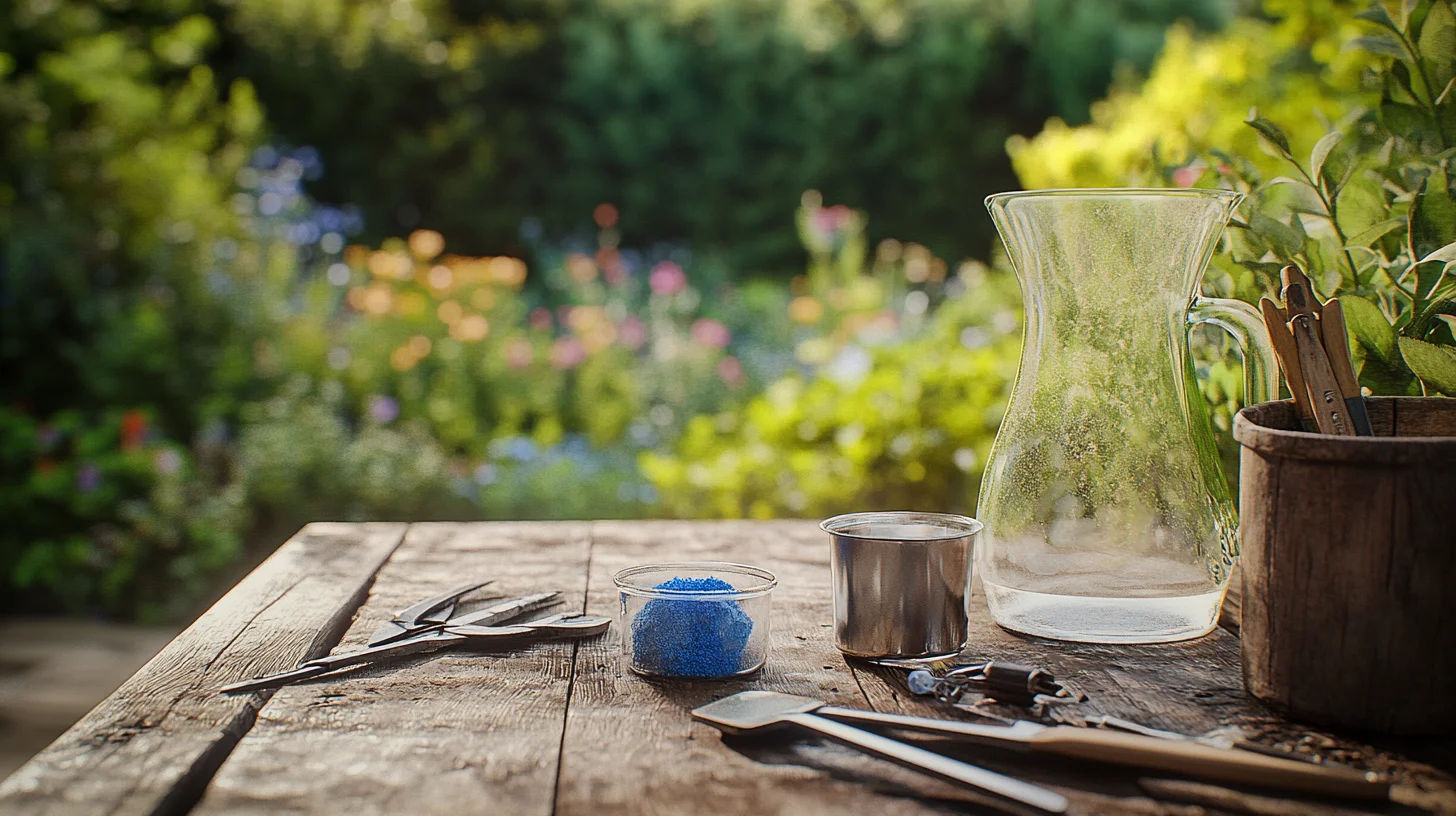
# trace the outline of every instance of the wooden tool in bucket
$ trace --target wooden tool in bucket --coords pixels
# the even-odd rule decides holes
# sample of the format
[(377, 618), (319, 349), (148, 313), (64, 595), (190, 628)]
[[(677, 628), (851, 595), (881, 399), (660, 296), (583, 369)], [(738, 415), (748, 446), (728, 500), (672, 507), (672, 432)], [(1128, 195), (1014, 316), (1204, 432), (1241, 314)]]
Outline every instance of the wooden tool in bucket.
[(1286, 312), (1267, 299), (1261, 304), (1294, 400), (1251, 405), (1236, 416), (1234, 434), (1241, 447), (1241, 569), (1244, 581), (1241, 634), (1244, 679), (1248, 692), (1296, 717), (1322, 724), (1384, 734), (1450, 734), (1456, 729), (1456, 525), (1456, 400), (1444, 398), (1348, 396), (1355, 382), (1337, 300), (1319, 304), (1301, 273), (1291, 267), (1285, 273)]

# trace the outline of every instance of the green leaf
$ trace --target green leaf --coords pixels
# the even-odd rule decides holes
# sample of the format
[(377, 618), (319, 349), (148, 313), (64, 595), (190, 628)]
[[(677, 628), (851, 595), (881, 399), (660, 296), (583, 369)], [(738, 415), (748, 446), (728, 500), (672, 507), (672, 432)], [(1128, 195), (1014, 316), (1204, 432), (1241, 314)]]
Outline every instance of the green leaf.
[[(1346, 236), (1359, 236), (1390, 219), (1391, 215), (1386, 202), (1386, 193), (1373, 174), (1366, 174), (1346, 184), (1336, 199), (1338, 223)], [(1350, 237), (1350, 242), (1368, 245), (1380, 236), (1363, 241)], [(1405, 219), (1401, 218), (1399, 226), (1405, 226)]]
[(1377, 305), (1359, 296), (1347, 295), (1339, 298), (1346, 320), (1347, 327), (1352, 338), (1368, 358), (1373, 358), (1388, 367), (1397, 357), (1397, 334)]
[(1423, 258), (1456, 240), (1456, 204), (1449, 192), (1449, 184), (1445, 170), (1437, 166), (1418, 190), (1408, 216), (1409, 229), (1408, 248), (1412, 259)]
[(1432, 261), (1418, 264), (1415, 268), (1414, 285), (1414, 307), (1417, 312), (1425, 311), (1427, 302), (1436, 296), (1437, 289), (1444, 280), (1446, 263), (1440, 261)]
[[(1452, 77), (1451, 81), (1446, 83), (1446, 87), (1436, 96), (1436, 101), (1437, 105), (1444, 105), (1452, 93), (1452, 89), (1456, 89), (1456, 77)], [(0, 76), (4, 76), (3, 71), (0, 71)]]
[(1423, 23), (1416, 44), (1426, 75), (1435, 86), (1430, 89), (1433, 97), (1456, 75), (1456, 18), (1447, 2), (1436, 0), (1431, 6)]
[(1378, 222), (1348, 238), (1348, 246), (1368, 247), (1384, 236), (1397, 229), (1404, 228), (1407, 223), (1405, 219), (1395, 218)]
[(1267, 119), (1256, 117), (1245, 123), (1260, 133), (1260, 135), (1284, 157), (1292, 161), (1293, 158), (1287, 137), (1279, 127)]
[(1304, 236), (1295, 228), (1262, 213), (1256, 213), (1250, 221), (1251, 230), (1262, 239), (1282, 258), (1287, 260), (1301, 252), (1304, 246)]
[(1379, 112), (1381, 122), (1392, 134), (1415, 141), (1431, 127), (1430, 118), (1422, 108), (1385, 99), (1380, 105)]
[(1346, 47), (1351, 48), (1357, 48), (1377, 55), (1388, 56), (1403, 60), (1408, 59), (1408, 55), (1403, 45), (1396, 39), (1387, 35), (1368, 35), (1353, 38)]
[(1390, 16), (1387, 10), (1379, 3), (1372, 3), (1367, 9), (1354, 15), (1356, 19), (1366, 20), (1382, 26), (1396, 33), (1400, 33), (1402, 29)]
[(1325, 164), (1331, 152), (1341, 139), (1341, 134), (1337, 132), (1331, 132), (1322, 137), (1315, 145), (1312, 150), (1310, 160), (1310, 176), (1317, 180), (1321, 179)]
[(1424, 85), (1419, 86), (1419, 92), (1412, 83), (1411, 73), (1409, 67), (1405, 63), (1397, 62), (1392, 64), (1390, 69), (1385, 75), (1384, 91), (1386, 99), (1397, 103), (1420, 106), (1426, 101)]
[(1433, 251), (1421, 259), (1421, 263), (1433, 261), (1456, 262), (1456, 242), (1452, 242)]
[(1442, 346), (1411, 338), (1401, 337), (1399, 341), (1399, 348), (1406, 364), (1429, 388), (1449, 396), (1456, 396), (1456, 348)]

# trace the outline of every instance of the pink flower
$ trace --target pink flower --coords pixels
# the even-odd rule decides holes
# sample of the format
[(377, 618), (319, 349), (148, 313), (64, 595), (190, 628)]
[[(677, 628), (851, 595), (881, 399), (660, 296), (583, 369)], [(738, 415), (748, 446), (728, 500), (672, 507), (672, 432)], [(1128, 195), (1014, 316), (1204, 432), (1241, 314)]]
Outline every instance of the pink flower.
[(550, 352), (550, 362), (553, 367), (562, 370), (573, 368), (583, 362), (586, 358), (586, 352), (581, 342), (575, 337), (563, 337), (555, 341)]
[(691, 327), (691, 332), (694, 340), (701, 345), (713, 348), (725, 348), (731, 340), (731, 333), (725, 325), (716, 320), (705, 318), (694, 322)]
[(813, 229), (825, 239), (829, 239), (836, 233), (850, 224), (853, 217), (853, 210), (844, 205), (835, 205), (830, 207), (817, 209), (813, 213), (811, 222)]
[(663, 261), (654, 266), (650, 274), (649, 283), (650, 287), (655, 294), (662, 295), (670, 295), (684, 290), (687, 286), (687, 281), (685, 273), (679, 265), (671, 261)]
[(625, 283), (628, 278), (628, 274), (624, 265), (623, 266), (619, 261), (603, 266), (602, 271), (603, 277), (608, 284), (615, 286)]
[(1203, 175), (1204, 169), (1197, 164), (1191, 164), (1179, 168), (1173, 171), (1172, 177), (1174, 182), (1178, 187), (1185, 188), (1191, 188), (1199, 179)]
[(745, 378), (741, 362), (735, 356), (725, 356), (718, 364), (717, 369), (719, 376), (725, 383), (735, 386), (741, 384)]
[(630, 316), (623, 320), (618, 329), (618, 338), (625, 347), (635, 350), (641, 348), (646, 340), (646, 327), (640, 319), (634, 316)]
[(504, 351), (505, 360), (508, 366), (513, 369), (518, 370), (529, 367), (533, 361), (533, 348), (529, 342), (520, 338), (514, 338), (506, 344)]
[(550, 310), (544, 307), (537, 307), (531, 311), (528, 320), (530, 327), (537, 330), (550, 330), (553, 324)]

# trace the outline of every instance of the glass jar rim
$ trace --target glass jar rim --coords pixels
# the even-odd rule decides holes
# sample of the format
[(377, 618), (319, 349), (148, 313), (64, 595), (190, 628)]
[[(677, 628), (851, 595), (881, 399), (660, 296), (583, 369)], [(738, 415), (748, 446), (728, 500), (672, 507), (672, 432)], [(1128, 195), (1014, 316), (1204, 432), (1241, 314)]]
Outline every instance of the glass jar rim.
[(988, 207), (995, 203), (1013, 199), (1041, 197), (1131, 197), (1164, 196), (1203, 198), (1221, 198), (1236, 202), (1243, 199), (1244, 194), (1236, 191), (1216, 188), (1193, 188), (1125, 187), (1089, 187), (1085, 188), (1054, 188), (1034, 190), (1007, 191), (990, 195), (985, 198), (984, 203)]
[[(821, 522), (819, 527), (832, 535), (860, 540), (894, 540), (906, 543), (925, 543), (966, 538), (978, 534), (984, 527), (983, 522), (965, 515), (915, 511), (870, 511), (845, 514), (832, 517)], [(880, 535), (868, 535), (850, 531), (845, 528), (872, 523), (910, 523), (938, 525), (949, 529), (945, 534), (908, 538)]]
[[(732, 562), (704, 561), (680, 561), (647, 564), (626, 568), (614, 574), (613, 581), (621, 592), (641, 597), (666, 598), (686, 600), (739, 600), (765, 595), (777, 586), (777, 577), (768, 570), (750, 565)], [(691, 571), (745, 576), (757, 579), (758, 583), (748, 587), (717, 591), (670, 590), (633, 583), (631, 579), (649, 573), (669, 573)]]

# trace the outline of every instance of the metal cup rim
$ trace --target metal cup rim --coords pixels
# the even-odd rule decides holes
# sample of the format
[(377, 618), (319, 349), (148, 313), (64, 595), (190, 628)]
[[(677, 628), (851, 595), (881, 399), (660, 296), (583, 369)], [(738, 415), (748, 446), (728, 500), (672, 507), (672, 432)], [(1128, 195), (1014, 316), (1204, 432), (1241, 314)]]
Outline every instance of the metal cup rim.
[[(984, 529), (984, 524), (976, 519), (965, 515), (915, 511), (866, 511), (835, 516), (820, 522), (820, 528), (831, 535), (858, 540), (873, 541), (900, 541), (906, 543), (928, 543), (973, 537)], [(840, 529), (848, 525), (875, 523), (927, 523), (950, 527), (961, 527), (961, 530), (940, 535), (910, 538), (890, 537), (865, 535)]]

